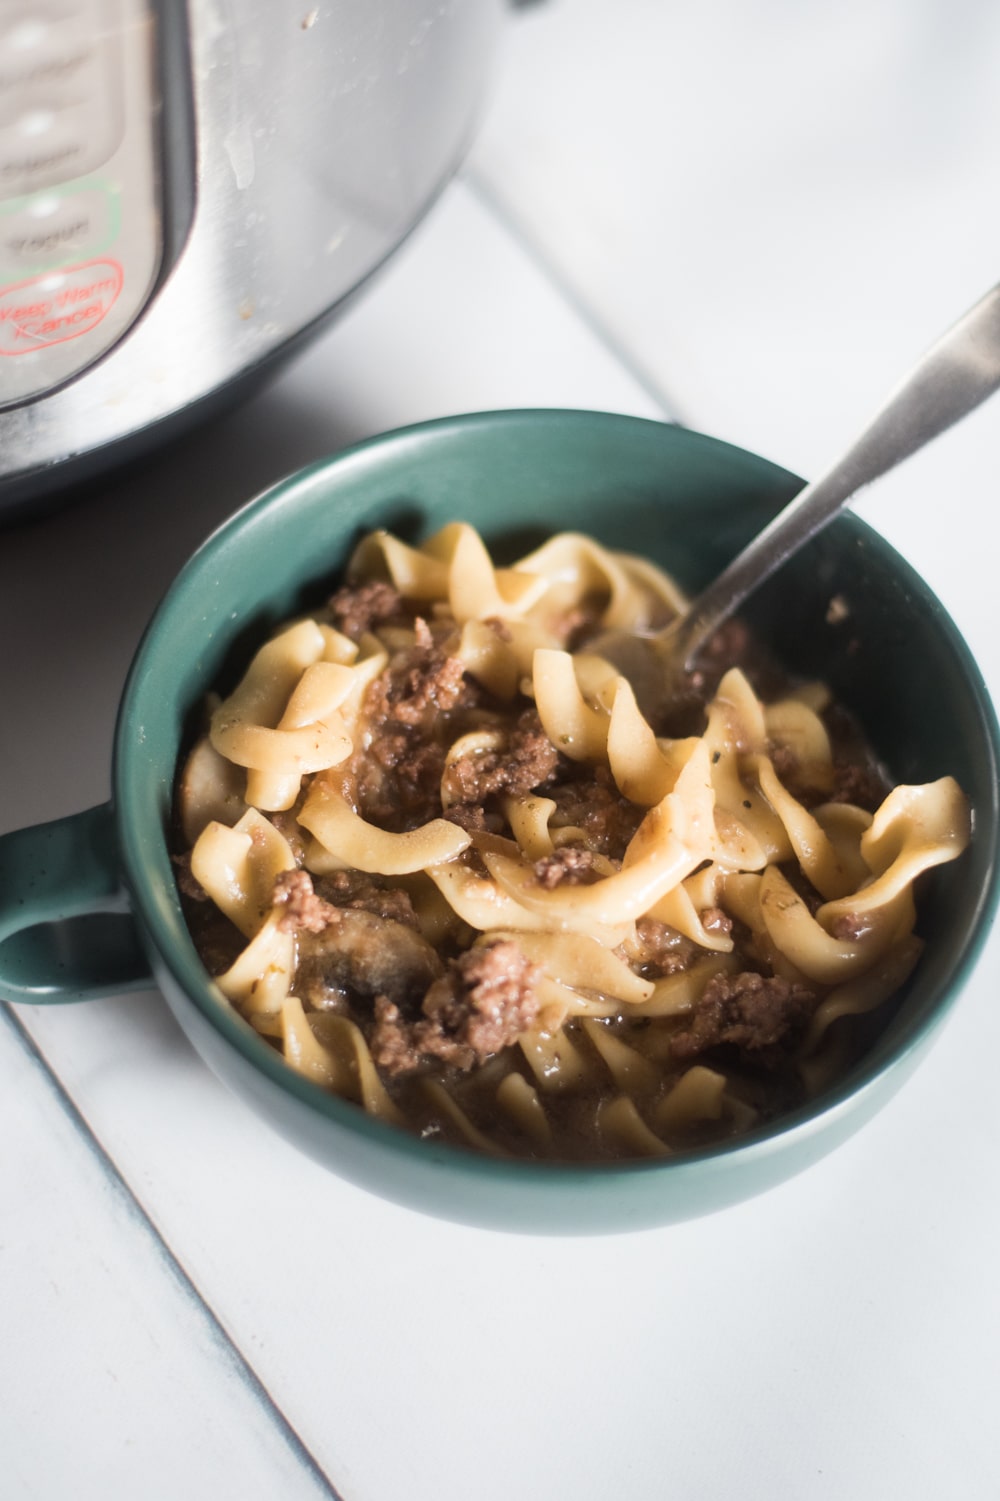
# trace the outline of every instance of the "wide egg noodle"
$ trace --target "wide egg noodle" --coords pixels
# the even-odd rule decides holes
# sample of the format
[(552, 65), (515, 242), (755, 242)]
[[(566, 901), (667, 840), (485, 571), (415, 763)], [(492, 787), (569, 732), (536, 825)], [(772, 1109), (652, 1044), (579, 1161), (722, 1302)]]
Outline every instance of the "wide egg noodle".
[(522, 663), (508, 641), (494, 628), (477, 619), (469, 619), (463, 626), (455, 654), (462, 662), (465, 671), (484, 686), (493, 696), (504, 702), (512, 702), (517, 692), (520, 678), (524, 669)]
[(535, 992), (539, 1001), (538, 1026), (542, 1030), (553, 1035), (570, 1020), (580, 1017), (612, 1018), (618, 1015), (627, 1004), (608, 994), (588, 988), (570, 985), (553, 977), (544, 967), (535, 982)]
[(838, 938), (829, 933), (777, 867), (771, 866), (763, 874), (759, 889), (760, 915), (773, 944), (804, 976), (823, 985), (836, 984), (866, 972), (904, 934), (912, 929), (915, 913), (911, 889), (906, 886), (880, 907), (869, 909), (867, 925), (856, 938)]
[(433, 555), (431, 541), (420, 548), (413, 548), (384, 530), (376, 530), (362, 539), (352, 556), (347, 570), (348, 578), (353, 581), (363, 581), (382, 576), (388, 578), (403, 598), (418, 602), (430, 602), (447, 597), (448, 559)]
[(421, 602), (448, 601), (454, 619), (462, 626), (468, 621), (519, 615), (538, 600), (545, 588), (545, 579), (512, 570), (496, 569), (479, 534), (467, 523), (451, 522), (415, 550), (384, 531), (376, 532), (362, 542), (353, 557), (348, 571), (351, 578), (368, 577), (381, 563), (392, 582), (404, 598)]
[(542, 920), (543, 928), (587, 933), (594, 925), (606, 928), (628, 923), (641, 915), (698, 863), (698, 858), (680, 840), (670, 839), (653, 847), (645, 856), (612, 875), (592, 883), (546, 888), (537, 881), (532, 868), (500, 854), (484, 854), (484, 861), (498, 888), (518, 906)]
[[(732, 954), (710, 954), (688, 968), (655, 980), (651, 997), (639, 1008), (625, 1008), (628, 1014), (649, 1018), (679, 1017), (691, 1012), (710, 980), (718, 975), (734, 973), (737, 966)], [(663, 1033), (663, 1037), (669, 1045), (670, 1033)]]
[(306, 860), (308, 868), (318, 873), (338, 869), (351, 868), (367, 872), (393, 876), (410, 874), (451, 861), (470, 845), (470, 835), (446, 819), (435, 819), (419, 828), (399, 833), (385, 831), (363, 819), (336, 788), (320, 778), (315, 778), (299, 814), (299, 824), (315, 837)]
[(786, 790), (777, 775), (770, 759), (765, 756), (754, 756), (752, 764), (760, 789), (781, 821), (800, 867), (818, 893), (829, 901), (843, 896), (852, 890), (857, 864), (842, 862), (837, 845), (831, 840), (817, 818)]
[(682, 1138), (696, 1126), (707, 1121), (718, 1121), (725, 1111), (726, 1075), (702, 1065), (694, 1065), (686, 1070), (657, 1104), (652, 1115), (652, 1122), (657, 1132), (668, 1138)]
[(861, 852), (861, 838), (872, 823), (872, 815), (865, 810), (849, 803), (827, 803), (814, 808), (811, 812), (832, 846), (839, 864), (848, 874), (850, 890), (858, 890), (870, 880), (870, 871)]
[(638, 975), (618, 954), (589, 936), (575, 932), (504, 932), (500, 930), (494, 936), (513, 940), (527, 959), (541, 967), (552, 979), (569, 988), (640, 1006), (654, 994), (654, 983)]
[(285, 1058), (300, 1074), (346, 1098), (354, 1098), (356, 1091), (356, 1072), (342, 1053), (321, 1041), (314, 1029), (299, 997), (288, 995), (282, 1004), (280, 1016), (280, 1032)]
[(448, 591), (448, 602), (452, 616), (460, 625), (471, 619), (505, 618), (523, 615), (543, 595), (547, 581), (521, 571), (495, 568), (481, 537), (470, 525), (458, 523), (444, 529), (438, 536), (449, 538), (445, 545), (451, 549)]
[(523, 1032), (518, 1039), (518, 1046), (534, 1077), (538, 1088), (545, 1094), (560, 1093), (589, 1086), (597, 1078), (597, 1066), (594, 1059), (577, 1047), (564, 1027), (549, 1032), (539, 1026)]
[(244, 771), (214, 749), (207, 734), (198, 740), (187, 758), (178, 786), (178, 811), (185, 843), (191, 848), (208, 823), (217, 822), (231, 827), (248, 811), (244, 796), (246, 788), (246, 776)]
[(489, 1156), (502, 1157), (508, 1155), (497, 1142), (478, 1129), (470, 1118), (441, 1082), (426, 1077), (421, 1082), (422, 1092), (440, 1121), (448, 1122), (455, 1129), (463, 1143)]
[(802, 783), (817, 790), (828, 791), (832, 788), (834, 776), (832, 750), (829, 735), (817, 709), (800, 699), (790, 698), (764, 707), (764, 722), (769, 742), (782, 747), (794, 757), (799, 778)]
[(603, 599), (599, 621), (603, 628), (636, 629), (650, 624), (651, 601), (673, 615), (686, 608), (686, 598), (663, 572), (645, 561), (626, 554), (610, 552), (592, 539), (577, 533), (560, 533), (515, 565), (516, 570), (541, 574), (560, 585), (568, 598), (576, 604), (595, 594)]
[[(523, 882), (533, 882), (532, 872), (519, 861), (494, 854), (486, 856), (487, 865), (492, 863), (507, 874), (514, 888), (513, 892), (504, 889), (500, 881), (483, 875), (460, 860), (445, 862), (427, 869), (426, 873), (459, 917), (473, 929), (483, 933), (506, 929), (520, 931), (551, 932), (554, 928), (550, 909), (535, 910), (517, 898), (523, 891)], [(619, 918), (610, 923), (602, 922), (592, 915), (579, 918), (589, 936), (614, 949), (634, 933), (634, 923)]]
[(621, 793), (631, 801), (646, 806), (655, 806), (675, 787), (678, 777), (690, 758), (696, 743), (695, 737), (671, 741), (659, 741), (638, 707), (633, 690), (625, 678), (619, 678), (607, 729), (606, 746), (609, 767)]
[(588, 702), (578, 682), (574, 658), (566, 651), (539, 648), (534, 654), (532, 679), (535, 702), (545, 732), (560, 751), (574, 761), (601, 763), (606, 762), (610, 715), (604, 707)]
[(295, 964), (295, 944), (293, 935), (282, 930), (278, 916), (272, 913), (230, 967), (216, 978), (216, 983), (226, 998), (250, 1020), (259, 1015), (271, 1015), (278, 1012), (291, 987)]
[[(650, 908), (648, 915), (672, 928), (705, 950), (727, 953), (733, 950), (733, 939), (729, 933), (721, 929), (711, 931), (705, 927), (701, 913), (719, 907), (718, 880), (719, 867), (710, 864), (701, 871), (677, 884)], [(701, 879), (706, 873), (715, 877), (710, 899), (705, 899), (706, 883)]]
[(191, 852), (191, 873), (214, 903), (245, 936), (251, 937), (267, 918), (272, 906), (275, 879), (281, 872), (295, 868), (295, 857), (288, 842), (269, 820), (251, 807), (233, 827), (214, 822), (207, 824)]
[(648, 1058), (624, 1041), (599, 1020), (585, 1019), (582, 1025), (591, 1043), (604, 1062), (618, 1089), (631, 1097), (639, 1096), (648, 1097), (655, 1093), (660, 1082), (660, 1071)]
[(557, 807), (555, 800), (534, 794), (526, 794), (518, 796), (509, 795), (503, 799), (503, 811), (510, 825), (517, 844), (523, 856), (533, 863), (553, 853), (554, 847), (553, 836), (550, 826), (550, 820)]
[(621, 1152), (634, 1157), (664, 1157), (670, 1155), (671, 1148), (644, 1121), (634, 1101), (629, 1095), (621, 1094), (615, 1097), (603, 1100), (598, 1108), (598, 1125), (602, 1135)]
[(792, 851), (784, 826), (760, 790), (745, 774), (746, 758), (766, 751), (767, 737), (763, 708), (742, 671), (734, 667), (724, 675), (714, 697), (707, 707), (707, 724), (703, 738), (709, 751), (717, 813), (724, 816), (723, 828), (732, 830), (727, 843), (736, 851), (739, 868), (746, 868), (740, 853), (742, 843), (748, 846), (760, 863), (784, 861), (791, 857)]
[(971, 822), (967, 803), (956, 781), (950, 776), (922, 786), (896, 786), (881, 805), (860, 841), (860, 851), (874, 878), (856, 893), (828, 902), (817, 914), (822, 922), (844, 914), (871, 914), (909, 889), (920, 874), (934, 866), (957, 858), (965, 849), (971, 836)]
[(518, 563), (517, 570), (540, 575), (550, 582), (558, 582), (574, 604), (593, 594), (603, 596), (604, 602), (600, 623), (604, 626), (627, 626), (635, 621), (637, 613), (636, 591), (620, 562), (593, 540), (576, 533), (560, 533)]
[(330, 640), (314, 620), (305, 620), (281, 633), (258, 651), (238, 687), (213, 713), (210, 734), (214, 749), (232, 763), (248, 769), (246, 801), (257, 808), (281, 811), (294, 805), (304, 775), (337, 765), (348, 757), (353, 745), (342, 718), (337, 712), (355, 684), (350, 666), (323, 658)]
[(814, 1014), (801, 1049), (803, 1060), (817, 1052), (827, 1031), (843, 1017), (863, 1015), (882, 1004), (900, 989), (914, 969), (923, 947), (922, 941), (910, 932), (890, 949), (875, 965), (859, 978), (848, 981), (831, 989)]
[(336, 1061), (341, 1071), (345, 1066), (352, 1077), (354, 1096), (366, 1111), (380, 1119), (396, 1125), (404, 1124), (402, 1113), (390, 1096), (376, 1068), (364, 1035), (355, 1022), (334, 1012), (322, 1011), (308, 1014), (308, 1021), (317, 1041)]
[(234, 827), (209, 822), (191, 851), (191, 873), (212, 901), (249, 942), (233, 964), (216, 981), (224, 995), (247, 1015), (277, 1012), (290, 990), (295, 962), (295, 942), (293, 934), (283, 931), (273, 907), (273, 890), (278, 874), (295, 868), (294, 854), (285, 838), (256, 809), (249, 809)]
[(520, 1073), (512, 1071), (501, 1080), (496, 1092), (496, 1103), (522, 1135), (532, 1142), (542, 1155), (548, 1155), (551, 1149), (553, 1137), (551, 1125), (539, 1097), (537, 1089)]

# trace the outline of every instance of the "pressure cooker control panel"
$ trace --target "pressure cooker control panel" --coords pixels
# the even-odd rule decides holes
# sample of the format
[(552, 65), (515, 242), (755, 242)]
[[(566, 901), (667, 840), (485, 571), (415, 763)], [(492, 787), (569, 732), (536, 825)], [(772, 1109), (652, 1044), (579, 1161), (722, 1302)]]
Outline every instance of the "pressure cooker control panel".
[(24, 401), (57, 387), (106, 352), (123, 334), (143, 307), (156, 277), (162, 252), (156, 96), (153, 65), (154, 21), (150, 0), (0, 0), (0, 406)]

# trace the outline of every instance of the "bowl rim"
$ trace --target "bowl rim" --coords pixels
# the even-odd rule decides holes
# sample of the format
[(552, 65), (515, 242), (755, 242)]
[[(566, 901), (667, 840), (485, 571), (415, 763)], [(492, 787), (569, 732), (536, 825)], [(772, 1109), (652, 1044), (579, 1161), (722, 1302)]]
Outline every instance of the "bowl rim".
[[(140, 819), (127, 820), (119, 811), (126, 807), (148, 810), (152, 806), (136, 754), (134, 718), (151, 662), (162, 648), (159, 637), (188, 591), (235, 535), (265, 512), (293, 507), (318, 483), (376, 465), (384, 453), (429, 437), (446, 441), (454, 432), (470, 433), (481, 427), (595, 424), (635, 431), (656, 428), (672, 442), (730, 453), (771, 483), (804, 484), (795, 474), (751, 451), (712, 436), (654, 419), (583, 409), (545, 407), (461, 413), (380, 432), (289, 473), (247, 501), (212, 530), (186, 560), (161, 599), (142, 636), (126, 680), (115, 726), (112, 772), (113, 797), (124, 878), (165, 994), (179, 993), (243, 1060), (308, 1112), (427, 1172), (473, 1174), (480, 1184), (543, 1185), (548, 1191), (664, 1175), (666, 1180), (682, 1180), (722, 1166), (739, 1170), (827, 1127), (853, 1111), (891, 1076), (906, 1073), (913, 1055), (922, 1050), (945, 1019), (979, 960), (1000, 895), (1000, 862), (998, 858), (1000, 729), (990, 695), (973, 655), (951, 617), (923, 579), (884, 537), (851, 511), (841, 514), (829, 526), (849, 529), (875, 546), (909, 586), (934, 608), (936, 625), (959, 664), (977, 704), (995, 797), (987, 821), (992, 838), (988, 874), (968, 923), (968, 937), (935, 997), (884, 1057), (873, 1047), (823, 1094), (737, 1137), (656, 1158), (587, 1162), (493, 1157), (460, 1145), (426, 1140), (381, 1120), (296, 1072), (222, 997), (205, 971), (191, 943), (179, 950), (175, 930), (180, 910), (176, 894), (150, 879), (148, 848), (139, 831)], [(165, 849), (167, 843), (157, 810), (157, 839)]]

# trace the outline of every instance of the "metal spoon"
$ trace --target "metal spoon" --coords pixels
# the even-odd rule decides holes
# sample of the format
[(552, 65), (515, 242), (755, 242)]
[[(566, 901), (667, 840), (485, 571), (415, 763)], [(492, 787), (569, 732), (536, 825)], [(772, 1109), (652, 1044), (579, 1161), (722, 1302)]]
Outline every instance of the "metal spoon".
[(897, 387), (858, 439), (822, 477), (807, 485), (689, 606), (688, 610), (658, 632), (644, 637), (621, 631), (605, 631), (586, 644), (586, 651), (607, 659), (630, 681), (641, 709), (650, 717), (668, 703), (705, 642), (750, 594), (850, 501), (858, 490), (884, 474), (964, 417), (1000, 386), (1000, 285), (992, 289), (938, 340)]

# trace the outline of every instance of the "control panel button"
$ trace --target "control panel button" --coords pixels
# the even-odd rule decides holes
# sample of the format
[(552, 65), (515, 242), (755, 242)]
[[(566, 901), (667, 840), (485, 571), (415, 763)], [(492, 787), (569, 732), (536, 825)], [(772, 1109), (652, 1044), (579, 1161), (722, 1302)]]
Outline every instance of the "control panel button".
[(0, 0), (0, 407), (34, 399), (81, 372), (125, 334), (144, 305), (154, 283), (162, 252), (157, 163), (159, 106), (152, 63), (157, 39), (152, 0)]
[(18, 88), (87, 87), (86, 73), (93, 68), (97, 44), (73, 10), (53, 10), (43, 4), (36, 7), (0, 7), (0, 91)]
[(123, 289), (122, 267), (111, 258), (69, 267), (34, 278), (0, 292), (0, 355), (9, 357), (33, 353), (84, 335), (99, 324), (113, 307)]
[(123, 82), (121, 74), (121, 39), (116, 29), (108, 26), (108, 17), (118, 8), (113, 0), (83, 0), (82, 4), (0, 6), (0, 197), (14, 196), (84, 175), (107, 161), (120, 142), (123, 120)]
[(35, 271), (95, 255), (108, 248), (115, 238), (120, 220), (119, 193), (110, 185), (93, 184), (73, 190), (52, 189), (0, 207), (0, 282), (26, 277)]

